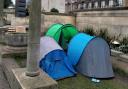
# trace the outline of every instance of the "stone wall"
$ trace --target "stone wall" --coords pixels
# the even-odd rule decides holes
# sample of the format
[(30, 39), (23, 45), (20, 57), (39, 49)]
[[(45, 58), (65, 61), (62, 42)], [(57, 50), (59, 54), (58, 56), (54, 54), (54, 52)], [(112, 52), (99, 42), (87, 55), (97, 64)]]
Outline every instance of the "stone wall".
[(46, 13), (42, 14), (42, 20), (40, 21), (43, 21), (44, 18), (44, 24), (42, 23), (42, 29), (44, 27), (46, 29), (50, 28), (48, 27), (51, 26), (53, 24), (57, 23), (66, 24), (71, 24), (75, 25), (76, 24), (75, 21), (75, 19), (76, 21), (75, 16), (66, 14), (59, 14), (49, 13)]
[(81, 30), (83, 30), (85, 27), (90, 26), (96, 29), (97, 30), (101, 28), (106, 28), (108, 29), (110, 34), (119, 35), (120, 33), (123, 37), (124, 36), (128, 35), (128, 10), (105, 10), (101, 11), (88, 11), (76, 12), (77, 16), (76, 21), (76, 26)]
[[(95, 11), (97, 10), (90, 11), (92, 10), (88, 11), (89, 10), (83, 11), (75, 12), (76, 16), (67, 14), (50, 13), (42, 13), (42, 15), (41, 22), (42, 20), (41, 27), (42, 25), (41, 32), (45, 32), (46, 32), (46, 31), (49, 27), (51, 25), (55, 23), (69, 24), (69, 23), (77, 26), (79, 30), (83, 30), (85, 27), (90, 26), (96, 29), (97, 30), (99, 30), (101, 28), (106, 28), (108, 29), (110, 34), (112, 35), (114, 34), (118, 36), (120, 33), (123, 37), (124, 36), (128, 35), (128, 10), (124, 9), (124, 10), (119, 9), (121, 10), (113, 9), (114, 10), (109, 9), (111, 10), (99, 10)], [(14, 11), (9, 11), (11, 12), (7, 11), (9, 12), (6, 11), (7, 16), (7, 20), (11, 21), (11, 25), (15, 26), (22, 25), (28, 25), (29, 22), (28, 17), (24, 18), (18, 18), (14, 16)], [(45, 30), (43, 31), (43, 27)], [(43, 22), (44, 19), (44, 24)]]
[(27, 25), (28, 25), (29, 22), (28, 17), (24, 18), (25, 17), (19, 18), (20, 17), (15, 17), (15, 10), (13, 9), (4, 9), (4, 12), (6, 16), (6, 20), (11, 23), (12, 26)]
[[(41, 26), (41, 32), (44, 32), (48, 29), (50, 25), (57, 23), (66, 24), (71, 24), (75, 25), (75, 19), (76, 21), (75, 16), (67, 14), (57, 13), (42, 13), (41, 22), (42, 20), (41, 24), (42, 28)], [(28, 25), (29, 25), (29, 17), (23, 18), (15, 17), (14, 12), (14, 11), (9, 12), (5, 11), (7, 15), (7, 20), (10, 21), (11, 21), (11, 25), (13, 26)], [(45, 30), (43, 31), (43, 27)], [(44, 19), (44, 24), (43, 22)]]
[(128, 6), (128, 0), (124, 0), (124, 4), (127, 8)]

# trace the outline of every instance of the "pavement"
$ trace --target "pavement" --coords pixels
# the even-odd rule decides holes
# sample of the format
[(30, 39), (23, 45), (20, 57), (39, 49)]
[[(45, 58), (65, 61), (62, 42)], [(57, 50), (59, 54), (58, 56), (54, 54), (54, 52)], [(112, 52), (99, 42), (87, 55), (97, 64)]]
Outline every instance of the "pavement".
[[(0, 89), (12, 89), (10, 88), (9, 84), (5, 76), (1, 65), (1, 57), (0, 57)], [(2, 48), (0, 44), (0, 54), (1, 54), (1, 49)], [(0, 55), (0, 56), (2, 56)]]
[(4, 75), (1, 65), (0, 63), (0, 89), (10, 89), (10, 87), (8, 81), (7, 81), (5, 76)]

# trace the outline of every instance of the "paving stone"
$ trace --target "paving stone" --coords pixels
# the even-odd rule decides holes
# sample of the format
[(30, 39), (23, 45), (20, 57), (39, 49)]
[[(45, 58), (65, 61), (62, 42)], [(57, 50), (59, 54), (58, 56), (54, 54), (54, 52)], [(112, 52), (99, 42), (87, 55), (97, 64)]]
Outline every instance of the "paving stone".
[(1, 65), (0, 66), (0, 89), (10, 89), (9, 84), (4, 75)]

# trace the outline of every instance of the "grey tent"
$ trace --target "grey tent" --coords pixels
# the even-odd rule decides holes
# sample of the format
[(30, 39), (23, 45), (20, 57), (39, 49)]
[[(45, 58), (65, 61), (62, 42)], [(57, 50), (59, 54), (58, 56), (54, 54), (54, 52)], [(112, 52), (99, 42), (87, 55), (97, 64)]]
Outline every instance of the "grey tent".
[(114, 76), (113, 72), (112, 67), (110, 56), (110, 50), (109, 46), (106, 41), (101, 38), (93, 36), (90, 36), (86, 34), (82, 33), (81, 33), (77, 35), (70, 41), (68, 49), (68, 57), (70, 62), (71, 60), (71, 62), (76, 68), (77, 72), (78, 72), (86, 76), (96, 78), (109, 78)]
[(90, 77), (101, 78), (107, 78), (115, 76), (113, 74), (113, 73), (110, 57), (110, 50), (109, 46), (103, 39), (99, 38), (94, 38), (94, 39), (90, 41), (86, 48), (85, 48), (83, 53), (77, 66), (77, 70), (81, 73), (85, 75)]

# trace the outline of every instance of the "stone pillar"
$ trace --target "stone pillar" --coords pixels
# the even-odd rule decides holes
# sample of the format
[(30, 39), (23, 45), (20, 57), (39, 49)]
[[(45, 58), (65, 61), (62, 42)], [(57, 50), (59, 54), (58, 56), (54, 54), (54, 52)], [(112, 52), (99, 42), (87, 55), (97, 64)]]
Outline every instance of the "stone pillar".
[(3, 9), (4, 4), (3, 0), (0, 0), (0, 11), (4, 10)]
[(3, 12), (4, 4), (4, 0), (0, 0), (0, 26), (3, 26)]
[(30, 11), (29, 26), (29, 31), (28, 44), (27, 59), (27, 68), (26, 75), (31, 77), (38, 76), (40, 74), (39, 71), (38, 65), (39, 63), (38, 61), (40, 53), (40, 38), (41, 22), (41, 0), (32, 0), (30, 4), (30, 9), (29, 13)]
[[(38, 61), (40, 53), (40, 37), (41, 21), (41, 0), (31, 0), (33, 1), (30, 3), (29, 16), (30, 14), (29, 29), (29, 33), (28, 37), (29, 36), (27, 57), (27, 69), (25, 68), (20, 68), (12, 69), (13, 75), (11, 80), (9, 81), (14, 81), (10, 83), (10, 86), (14, 87), (12, 88), (15, 89), (58, 89), (57, 84), (57, 82), (50, 78), (44, 71), (40, 70), (39, 71), (38, 64), (39, 64)], [(43, 1), (45, 0), (42, 0)]]

